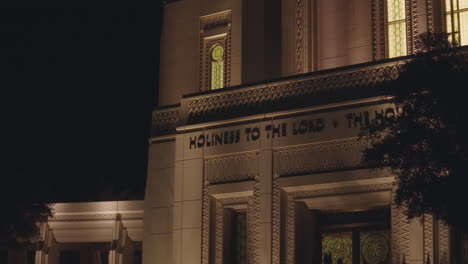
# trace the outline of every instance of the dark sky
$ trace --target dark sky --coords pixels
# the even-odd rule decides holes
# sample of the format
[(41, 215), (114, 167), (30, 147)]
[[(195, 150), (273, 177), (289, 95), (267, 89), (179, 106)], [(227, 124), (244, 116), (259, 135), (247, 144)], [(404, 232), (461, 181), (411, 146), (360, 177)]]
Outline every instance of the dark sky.
[(0, 16), (0, 112), (0, 175), (11, 192), (19, 193), (27, 190), (46, 189), (49, 200), (66, 201), (122, 199), (142, 198), (146, 174), (147, 151), (152, 109), (156, 100), (161, 11), (159, 3), (142, 8), (112, 9), (0, 9)]

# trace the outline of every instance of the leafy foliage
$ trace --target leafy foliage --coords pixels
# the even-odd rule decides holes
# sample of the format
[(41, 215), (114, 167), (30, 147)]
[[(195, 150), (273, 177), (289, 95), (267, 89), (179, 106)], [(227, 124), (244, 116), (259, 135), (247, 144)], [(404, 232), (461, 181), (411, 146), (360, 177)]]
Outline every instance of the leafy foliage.
[(462, 227), (468, 219), (468, 190), (465, 183), (468, 178), (468, 102), (465, 96), (468, 85), (468, 59), (466, 49), (458, 48), (447, 40), (447, 34), (426, 34), (419, 37), (417, 46), (421, 52), (410, 58), (403, 66), (398, 78), (386, 84), (384, 88), (386, 93), (394, 97), (394, 102), (398, 110), (398, 115), (391, 121), (379, 124), (375, 123), (369, 127), (369, 137), (372, 145), (364, 151), (365, 161), (374, 166), (389, 166), (396, 175), (397, 188), (395, 200), (396, 204), (405, 208), (407, 216), (411, 218), (425, 214), (432, 214), (437, 218)]
[(39, 235), (39, 227), (41, 222), (46, 222), (52, 214), (52, 210), (45, 201), (46, 193), (46, 188), (37, 180), (28, 178), (0, 161), (0, 173), (2, 176), (2, 182), (0, 186), (0, 200), (3, 206), (1, 210), (0, 225), (0, 243), (5, 246), (10, 247), (17, 247), (35, 241)]

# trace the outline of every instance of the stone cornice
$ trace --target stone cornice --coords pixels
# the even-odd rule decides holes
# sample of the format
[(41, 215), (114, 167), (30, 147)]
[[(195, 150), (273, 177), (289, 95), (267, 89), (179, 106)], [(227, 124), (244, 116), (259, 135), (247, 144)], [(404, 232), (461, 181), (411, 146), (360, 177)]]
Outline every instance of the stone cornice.
[(378, 88), (384, 83), (397, 77), (400, 69), (406, 58), (388, 60), (377, 63), (368, 63), (321, 71), (298, 75), (262, 83), (242, 85), (216, 90), (187, 95), (182, 98), (181, 104), (153, 110), (152, 133), (153, 138), (176, 133), (176, 127), (191, 125), (229, 119), (241, 118), (256, 115), (288, 110), (303, 108), (382, 95), (382, 90)]

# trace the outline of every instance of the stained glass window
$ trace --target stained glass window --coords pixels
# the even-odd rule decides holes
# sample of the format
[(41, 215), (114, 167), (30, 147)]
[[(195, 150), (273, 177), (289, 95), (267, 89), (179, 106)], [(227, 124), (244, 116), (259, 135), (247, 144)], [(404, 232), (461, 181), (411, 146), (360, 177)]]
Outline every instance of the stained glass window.
[(219, 44), (215, 44), (211, 50), (211, 89), (216, 89), (223, 88), (224, 86), (224, 48), (223, 46)]
[(449, 33), (449, 40), (459, 45), (468, 45), (468, 0), (445, 0), (446, 24), (447, 33)]
[(361, 264), (370, 263), (382, 264), (386, 263), (390, 263), (390, 231), (366, 231), (359, 233), (360, 239), (360, 260)]
[(337, 233), (333, 233), (325, 234), (322, 237), (322, 259), (324, 264), (328, 264), (331, 259), (331, 263), (337, 263), (341, 258), (342, 264), (352, 264), (353, 259), (353, 255), (352, 233), (350, 232), (341, 232)]
[(407, 55), (406, 34), (406, 17), (405, 0), (387, 0), (387, 34), (388, 54), (389, 58), (403, 56)]
[(388, 208), (367, 211), (322, 213), (320, 217), (320, 222), (322, 233), (322, 263), (325, 264), (389, 264), (391, 263), (390, 252), (390, 236), (389, 225), (390, 213)]

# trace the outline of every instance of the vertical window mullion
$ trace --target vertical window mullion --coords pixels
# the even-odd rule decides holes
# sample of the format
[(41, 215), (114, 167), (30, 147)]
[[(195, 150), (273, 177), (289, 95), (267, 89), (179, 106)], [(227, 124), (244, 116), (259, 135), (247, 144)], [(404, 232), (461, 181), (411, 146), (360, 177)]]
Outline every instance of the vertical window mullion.
[(360, 264), (360, 234), (358, 231), (354, 231), (352, 237), (353, 235), (352, 240), (353, 260), (353, 264)]

